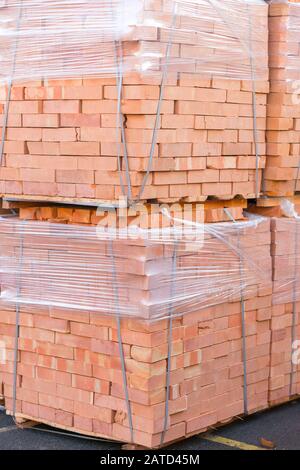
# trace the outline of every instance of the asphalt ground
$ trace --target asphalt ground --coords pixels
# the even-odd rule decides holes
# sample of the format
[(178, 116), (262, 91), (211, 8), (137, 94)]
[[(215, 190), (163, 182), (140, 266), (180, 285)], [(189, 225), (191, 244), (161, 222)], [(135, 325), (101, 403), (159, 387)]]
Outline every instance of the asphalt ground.
[[(262, 444), (262, 440), (268, 451), (277, 450), (300, 450), (300, 400), (298, 400), (251, 416), (215, 430), (205, 435), (199, 435), (172, 445), (165, 450), (177, 450), (255, 450), (259, 449), (266, 450)], [(95, 450), (99, 451), (116, 450), (121, 450), (121, 444), (107, 441), (90, 439), (72, 435), (68, 433), (58, 434), (55, 429), (40, 425), (33, 428), (21, 429), (16, 427), (11, 417), (5, 415), (5, 411), (0, 408), (0, 450)], [(269, 448), (274, 445), (274, 449)]]

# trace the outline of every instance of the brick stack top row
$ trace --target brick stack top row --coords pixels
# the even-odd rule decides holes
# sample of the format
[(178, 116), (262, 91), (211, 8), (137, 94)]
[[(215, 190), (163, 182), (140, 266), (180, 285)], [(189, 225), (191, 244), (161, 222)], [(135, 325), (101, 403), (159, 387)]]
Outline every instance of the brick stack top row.
[(203, 201), (212, 196), (225, 200), (239, 196), (248, 199), (260, 196), (290, 196), (299, 190), (299, 117), (300, 10), (298, 1), (227, 0), (223, 2), (200, 0), (147, 0), (87, 2), (62, 0), (42, 6), (40, 1), (23, 1), (5, 0), (0, 3), (1, 25), (1, 82), (14, 85), (8, 103), (6, 86), (0, 90), (0, 123), (4, 126), (1, 143), (0, 194), (6, 196), (44, 197), (58, 199), (116, 201), (122, 195), (132, 200), (187, 201)]

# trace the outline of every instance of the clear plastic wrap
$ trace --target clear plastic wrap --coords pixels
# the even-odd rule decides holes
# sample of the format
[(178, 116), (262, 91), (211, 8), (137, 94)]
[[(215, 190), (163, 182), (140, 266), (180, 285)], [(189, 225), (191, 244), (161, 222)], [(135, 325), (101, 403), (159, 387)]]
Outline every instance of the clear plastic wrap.
[(1, 286), (1, 300), (18, 304), (40, 305), (52, 308), (64, 308), (97, 312), (108, 315), (154, 320), (183, 315), (226, 302), (250, 298), (256, 295), (261, 287), (271, 283), (270, 228), (268, 219), (256, 217), (249, 220), (235, 223), (197, 224), (190, 222), (159, 230), (125, 229), (114, 230), (97, 226), (82, 226), (33, 221), (23, 221), (16, 218), (2, 218), (0, 222), (1, 254), (0, 258)]
[(0, 3), (0, 80), (4, 82), (45, 78), (57, 78), (83, 76), (112, 76), (125, 72), (155, 73), (165, 70), (213, 75), (242, 79), (268, 79), (268, 7), (264, 0), (191, 0), (114, 0), (87, 1), (77, 0), (5, 0)]
[(300, 276), (299, 272), (300, 260), (300, 217), (296, 212), (294, 204), (287, 200), (283, 200), (282, 208), (286, 217), (280, 218), (273, 218), (271, 222), (272, 242), (271, 248), (273, 267), (273, 304), (276, 305), (293, 303), (300, 301)]

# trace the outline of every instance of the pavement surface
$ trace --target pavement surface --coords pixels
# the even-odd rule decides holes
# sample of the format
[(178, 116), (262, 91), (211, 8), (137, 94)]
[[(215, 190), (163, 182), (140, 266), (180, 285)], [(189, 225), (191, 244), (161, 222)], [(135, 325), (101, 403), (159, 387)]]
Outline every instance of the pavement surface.
[[(263, 449), (261, 439), (265, 439), (264, 445), (274, 445), (274, 449), (281, 450), (300, 450), (300, 400), (248, 417), (218, 429), (206, 435), (199, 435), (173, 445), (165, 450), (252, 450)], [(11, 417), (5, 415), (4, 409), (0, 407), (0, 450), (104, 450), (121, 450), (121, 444), (112, 442), (75, 436), (68, 433), (58, 433), (55, 429), (40, 425), (29, 429), (17, 429)]]

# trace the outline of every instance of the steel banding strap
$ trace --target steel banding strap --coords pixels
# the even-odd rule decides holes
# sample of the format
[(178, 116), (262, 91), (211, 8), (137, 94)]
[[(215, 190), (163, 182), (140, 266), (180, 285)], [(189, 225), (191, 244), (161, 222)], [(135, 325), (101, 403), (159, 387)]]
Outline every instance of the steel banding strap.
[(16, 28), (16, 39), (13, 50), (12, 55), (13, 58), (11, 75), (8, 84), (7, 88), (7, 92), (5, 104), (5, 109), (3, 119), (0, 147), (0, 166), (2, 166), (4, 151), (5, 140), (8, 121), (10, 103), (12, 87), (15, 73), (16, 67), (17, 52), (19, 43), (19, 33), (21, 21), (23, 13), (23, 0), (20, 0), (20, 5)]
[(110, 256), (112, 264), (112, 281), (114, 294), (115, 308), (116, 318), (117, 324), (118, 344), (121, 362), (122, 375), (124, 391), (128, 416), (130, 431), (131, 438), (131, 442), (133, 442), (134, 435), (133, 434), (133, 428), (132, 413), (130, 401), (126, 374), (126, 368), (125, 359), (122, 340), (121, 329), (121, 317), (119, 299), (119, 293), (115, 260), (113, 246), (113, 241), (112, 238), (109, 242), (109, 246)]
[[(241, 315), (242, 337), (242, 345), (243, 367), (243, 390), (244, 410), (244, 414), (247, 415), (249, 414), (248, 409), (248, 396), (247, 373), (247, 362), (246, 339), (246, 326), (245, 315), (246, 317), (245, 309), (245, 305), (243, 284), (242, 280), (243, 270), (243, 261), (241, 256), (240, 259), (239, 267), (240, 271), (240, 277), (241, 299)], [(234, 223), (236, 223), (236, 221), (228, 209), (224, 207), (224, 211), (230, 220)], [(237, 241), (238, 249), (240, 249), (240, 235), (238, 231), (237, 236)]]
[[(18, 301), (16, 304), (15, 328), (14, 351), (14, 357), (13, 380), (13, 393), (12, 400), (13, 404), (12, 408), (13, 418), (16, 414), (17, 390), (17, 379), (18, 357), (18, 353), (19, 349), (18, 344), (19, 344), (20, 316), (20, 307)], [(16, 298), (18, 299), (21, 289), (22, 277), (22, 273), (21, 273), (23, 261), (24, 242), (23, 223), (21, 225), (20, 249), (19, 256), (19, 268), (18, 266), (19, 272), (17, 278), (18, 278), (17, 285), (17, 293)]]
[(168, 308), (168, 348), (167, 359), (166, 382), (166, 396), (165, 407), (164, 424), (163, 431), (161, 437), (161, 445), (163, 445), (168, 426), (169, 415), (170, 385), (171, 364), (172, 358), (172, 347), (173, 325), (173, 306), (174, 288), (174, 284), (176, 272), (177, 264), (177, 242), (175, 242), (172, 258), (172, 273), (170, 293), (170, 300)]

